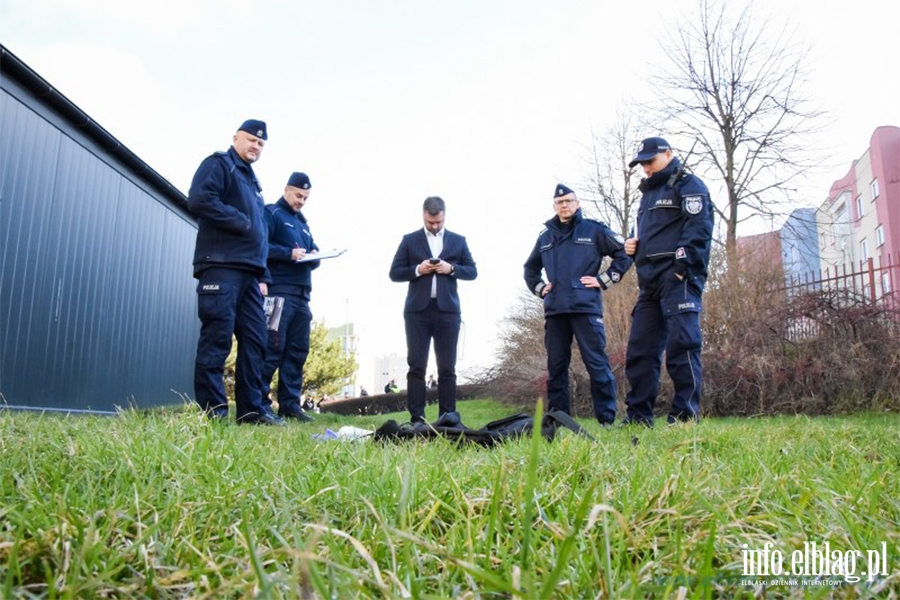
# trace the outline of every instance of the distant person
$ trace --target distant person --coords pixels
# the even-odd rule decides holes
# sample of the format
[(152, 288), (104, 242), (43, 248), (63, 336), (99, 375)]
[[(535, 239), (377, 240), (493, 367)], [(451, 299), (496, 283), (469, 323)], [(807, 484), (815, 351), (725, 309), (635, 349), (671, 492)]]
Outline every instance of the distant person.
[(258, 120), (247, 120), (236, 130), (231, 148), (224, 152), (217, 152), (203, 160), (193, 178), (187, 199), (190, 212), (197, 218), (198, 226), (194, 258), (194, 275), (198, 280), (198, 312), (201, 323), (195, 366), (194, 385), (196, 401), (211, 420), (223, 420), (228, 418), (228, 403), (223, 381), (224, 366), (232, 345), (232, 335), (236, 336), (238, 345), (235, 379), (236, 422), (269, 425), (284, 425), (284, 421), (263, 404), (264, 388), (262, 372), (266, 343), (266, 320), (262, 303), (268, 289), (265, 283), (267, 248), (263, 197), (251, 164), (259, 159), (267, 138), (266, 124)]
[(429, 375), (427, 386), (429, 389), (433, 389), (437, 387), (437, 382), (434, 376), (435, 375)]
[(699, 421), (702, 378), (700, 313), (702, 293), (706, 282), (713, 227), (713, 209), (708, 189), (699, 178), (684, 171), (684, 167), (663, 137), (646, 138), (629, 166), (641, 165), (646, 177), (639, 186), (642, 195), (637, 216), (637, 228), (625, 244), (626, 254), (634, 256), (639, 288), (639, 295), (632, 313), (632, 322), (626, 357), (626, 376), (631, 386), (626, 398), (627, 412), (626, 422), (653, 426), (663, 352), (666, 356), (666, 368), (674, 384), (674, 394), (667, 422)]
[(385, 393), (395, 393), (399, 392), (399, 388), (396, 384), (394, 379), (392, 379), (385, 385), (384, 390)]
[(360, 389), (360, 397), (364, 397), (369, 396), (369, 393), (364, 386), (361, 386)]
[[(558, 410), (570, 414), (569, 367), (571, 360), (573, 335), (578, 344), (585, 367), (590, 377), (590, 388), (595, 416), (601, 425), (612, 425), (616, 414), (616, 383), (605, 351), (606, 343), (601, 291), (620, 281), (632, 263), (624, 253), (624, 239), (605, 224), (584, 217), (575, 193), (565, 185), (559, 184), (554, 191), (553, 205), (555, 216), (547, 222), (524, 266), (524, 277), (529, 290), (543, 301), (545, 320), (545, 343), (549, 376), (547, 383), (548, 410)], [(604, 257), (612, 257), (612, 263), (606, 271), (600, 271)], [(546, 273), (547, 281), (543, 279), (542, 272)]]
[(426, 198), (423, 205), (424, 228), (403, 236), (389, 271), (390, 280), (409, 283), (404, 309), (408, 369), (407, 380), (408, 407), (412, 423), (425, 422), (426, 389), (425, 378), (430, 347), (433, 339), (438, 373), (439, 420), (459, 422), (459, 415), (456, 411), (456, 377), (457, 347), (461, 324), (461, 312), (457, 286), (457, 280), (474, 280), (477, 276), (477, 269), (464, 237), (445, 229), (445, 201), (437, 196)]
[[(279, 374), (277, 397), (280, 417), (306, 423), (313, 420), (299, 404), (303, 384), (304, 368), (309, 352), (312, 315), (309, 305), (312, 287), (311, 272), (319, 266), (320, 260), (307, 260), (319, 251), (302, 210), (311, 195), (311, 181), (305, 173), (295, 171), (289, 177), (282, 196), (276, 203), (266, 206), (265, 214), (268, 234), (268, 267), (271, 279), (269, 295), (285, 298), (277, 330), (270, 330), (263, 374), (265, 386), (270, 387), (276, 369)], [(268, 392), (264, 397), (264, 403), (270, 408), (272, 400)]]

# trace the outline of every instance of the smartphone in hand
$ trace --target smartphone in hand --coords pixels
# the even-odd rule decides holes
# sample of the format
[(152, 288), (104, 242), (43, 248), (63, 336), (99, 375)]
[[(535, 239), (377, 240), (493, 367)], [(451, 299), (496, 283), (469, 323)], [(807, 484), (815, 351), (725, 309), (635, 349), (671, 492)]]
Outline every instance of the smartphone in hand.
[(442, 261), (438, 258), (431, 258), (430, 260), (429, 258), (429, 263), (435, 265), (440, 263)]

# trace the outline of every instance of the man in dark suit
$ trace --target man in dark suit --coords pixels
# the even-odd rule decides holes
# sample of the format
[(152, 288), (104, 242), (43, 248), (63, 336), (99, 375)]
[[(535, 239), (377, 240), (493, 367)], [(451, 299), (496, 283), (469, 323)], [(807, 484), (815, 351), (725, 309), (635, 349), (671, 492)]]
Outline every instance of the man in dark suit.
[(393, 259), (389, 275), (393, 282), (409, 282), (404, 314), (409, 369), (407, 376), (408, 407), (412, 423), (424, 423), (426, 396), (425, 379), (430, 345), (433, 338), (438, 373), (439, 420), (460, 422), (456, 408), (456, 375), (457, 347), (461, 323), (461, 312), (456, 280), (474, 280), (477, 276), (477, 269), (464, 237), (444, 229), (445, 203), (440, 197), (433, 196), (426, 199), (423, 205), (424, 229), (415, 231), (404, 236)]

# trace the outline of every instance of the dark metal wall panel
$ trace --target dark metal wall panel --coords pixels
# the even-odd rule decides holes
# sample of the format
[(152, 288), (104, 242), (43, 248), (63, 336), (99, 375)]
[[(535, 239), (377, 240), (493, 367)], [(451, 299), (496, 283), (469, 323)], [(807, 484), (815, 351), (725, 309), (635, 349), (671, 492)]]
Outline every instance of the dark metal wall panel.
[(49, 191), (40, 185), (55, 168), (61, 136), (58, 131), (34, 130), (32, 115), (27, 108), (0, 91), (0, 173), (0, 223), (3, 229), (0, 287), (0, 388), (5, 403), (12, 403), (29, 386), (39, 393), (42, 382), (31, 366), (49, 337), (47, 319), (36, 319), (35, 315), (50, 315), (55, 282), (49, 277), (38, 277), (45, 228), (50, 219), (50, 205), (42, 199)]
[(149, 406), (182, 401), (179, 394), (192, 395), (193, 356), (199, 331), (191, 263), (196, 226), (153, 193), (135, 183), (121, 165), (79, 142), (77, 134), (53, 125), (3, 90), (0, 94), (0, 244), (0, 387), (4, 403), (15, 406), (107, 411), (125, 405)]

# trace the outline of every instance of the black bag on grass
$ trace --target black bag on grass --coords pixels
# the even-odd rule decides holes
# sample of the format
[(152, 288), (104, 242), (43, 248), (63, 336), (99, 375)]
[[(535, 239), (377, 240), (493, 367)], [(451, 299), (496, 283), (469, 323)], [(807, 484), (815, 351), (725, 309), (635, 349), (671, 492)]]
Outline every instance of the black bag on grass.
[[(492, 447), (513, 438), (530, 435), (534, 426), (534, 416), (524, 413), (518, 413), (489, 423), (480, 429), (470, 429), (456, 419), (440, 419), (433, 423), (409, 423), (399, 424), (394, 420), (389, 420), (375, 431), (373, 439), (381, 441), (399, 441), (413, 439), (424, 439), (445, 438), (453, 441), (472, 443), (486, 447)], [(570, 430), (589, 439), (595, 439), (565, 412), (553, 410), (543, 416), (541, 424), (541, 435), (549, 441), (553, 440), (558, 429), (563, 428)]]

